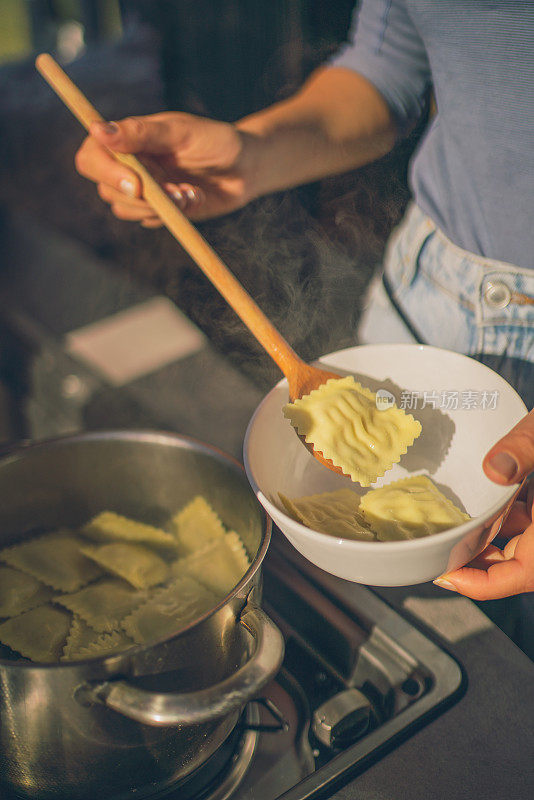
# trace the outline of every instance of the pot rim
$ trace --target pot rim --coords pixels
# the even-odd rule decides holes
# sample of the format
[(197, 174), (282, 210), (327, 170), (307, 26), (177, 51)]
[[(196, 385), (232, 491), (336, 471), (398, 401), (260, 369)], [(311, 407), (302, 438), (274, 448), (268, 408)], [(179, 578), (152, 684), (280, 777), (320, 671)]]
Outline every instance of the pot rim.
[[(52, 446), (60, 446), (79, 441), (95, 441), (111, 439), (138, 441), (157, 444), (186, 445), (187, 449), (200, 451), (230, 465), (246, 477), (244, 465), (234, 457), (217, 447), (190, 436), (164, 430), (146, 429), (103, 429), (58, 436), (38, 441), (24, 440), (14, 442), (4, 447), (0, 455), (0, 469), (3, 462), (13, 457), (17, 457), (26, 453)], [(171, 641), (187, 633), (216, 613), (233, 598), (260, 568), (269, 546), (272, 529), (272, 519), (255, 497), (260, 512), (263, 532), (260, 546), (249, 568), (235, 587), (212, 608), (173, 634), (153, 641), (148, 644), (137, 644), (117, 653), (72, 661), (47, 663), (0, 659), (0, 667), (33, 670), (38, 669), (49, 670), (58, 668), (67, 670), (87, 665), (120, 663), (131, 656)]]

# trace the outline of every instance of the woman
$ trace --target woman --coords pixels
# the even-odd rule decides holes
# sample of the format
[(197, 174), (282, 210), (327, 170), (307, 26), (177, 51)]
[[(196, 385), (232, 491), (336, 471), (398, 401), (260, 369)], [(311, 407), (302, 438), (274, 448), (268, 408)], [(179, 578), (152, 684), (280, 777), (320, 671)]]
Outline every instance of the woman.
[[(531, 408), (534, 404), (534, 283), (531, 196), (534, 174), (532, 123), (534, 116), (534, 10), (529, 4), (467, 0), (445, 3), (422, 0), (364, 0), (355, 19), (352, 40), (329, 65), (315, 72), (295, 96), (233, 124), (173, 112), (94, 125), (76, 157), (78, 171), (98, 184), (98, 192), (120, 219), (135, 220), (149, 228), (162, 224), (143, 199), (136, 174), (113, 160), (105, 148), (141, 154), (172, 198), (195, 221), (234, 211), (255, 197), (358, 167), (384, 155), (418, 121), (432, 85), (438, 109), (412, 161), (410, 179), (414, 202), (389, 245), (383, 276), (373, 283), (359, 329), (359, 341), (421, 341), (473, 355), (496, 369), (515, 385)], [(510, 538), (503, 552), (491, 545), (472, 566), (441, 577), (436, 583), (476, 599), (497, 598), (534, 590), (534, 528), (531, 493), (516, 504), (503, 533)], [(488, 452), (483, 465), (489, 478), (504, 485), (518, 483), (534, 469), (534, 416), (533, 412)]]

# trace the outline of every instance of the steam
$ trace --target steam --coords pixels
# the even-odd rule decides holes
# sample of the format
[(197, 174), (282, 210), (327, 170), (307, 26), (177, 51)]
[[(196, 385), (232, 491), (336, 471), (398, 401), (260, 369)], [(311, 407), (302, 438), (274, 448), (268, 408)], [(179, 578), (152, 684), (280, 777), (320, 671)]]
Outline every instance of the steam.
[[(205, 236), (278, 329), (305, 360), (312, 360), (328, 352), (355, 344), (357, 324), (367, 284), (381, 261), (386, 240), (392, 228), (400, 219), (408, 197), (406, 186), (390, 172), (385, 180), (384, 166), (376, 165), (368, 170), (327, 181), (310, 188), (265, 198), (232, 216), (205, 224), (203, 230)], [(201, 279), (197, 287), (196, 301), (188, 313), (209, 335), (216, 347), (220, 347), (245, 371), (266, 387), (280, 377), (278, 370), (222, 299), (212, 294)]]
[[(264, 198), (229, 216), (202, 224), (201, 231), (271, 320), (305, 361), (355, 343), (357, 323), (366, 286), (381, 259), (388, 234), (399, 220), (408, 198), (405, 173), (407, 160), (416, 142), (413, 137), (375, 165), (307, 187)], [(264, 389), (270, 386), (281, 374), (234, 313), (166, 230), (151, 231), (115, 219), (97, 196), (94, 187), (77, 175), (72, 163), (84, 133), (41, 80), (30, 62), (3, 69), (9, 79), (0, 93), (0, 128), (3, 133), (0, 197), (7, 207), (28, 212), (40, 220), (88, 246), (111, 267), (144, 283), (152, 291), (165, 293), (205, 332), (213, 344)], [(71, 68), (75, 78), (106, 115), (118, 117), (131, 112), (146, 113), (162, 106), (156, 90), (154, 50), (146, 48), (146, 60), (124, 73), (125, 91), (103, 90), (102, 70), (118, 56), (117, 52), (100, 61), (90, 52)], [(122, 63), (135, 62), (132, 43), (124, 40), (119, 46)], [(128, 84), (135, 77), (136, 93)], [(31, 132), (40, 130), (37, 140)]]

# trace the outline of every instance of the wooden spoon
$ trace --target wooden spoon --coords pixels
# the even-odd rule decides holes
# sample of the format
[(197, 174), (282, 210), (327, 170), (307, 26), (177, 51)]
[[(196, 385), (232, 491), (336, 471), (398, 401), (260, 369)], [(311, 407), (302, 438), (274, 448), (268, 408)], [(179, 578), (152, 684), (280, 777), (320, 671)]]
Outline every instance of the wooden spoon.
[[(144, 198), (157, 213), (167, 228), (218, 290), (285, 375), (289, 386), (289, 397), (291, 401), (306, 395), (330, 379), (342, 376), (308, 365), (298, 356), (198, 231), (179, 209), (145, 167), (134, 155), (112, 152), (113, 157), (136, 172), (142, 183)], [(51, 56), (45, 53), (36, 57), (36, 68), (72, 112), (88, 131), (92, 122), (104, 121), (102, 117)], [(318, 452), (300, 436), (301, 440), (320, 462), (337, 473), (343, 474), (342, 470)]]

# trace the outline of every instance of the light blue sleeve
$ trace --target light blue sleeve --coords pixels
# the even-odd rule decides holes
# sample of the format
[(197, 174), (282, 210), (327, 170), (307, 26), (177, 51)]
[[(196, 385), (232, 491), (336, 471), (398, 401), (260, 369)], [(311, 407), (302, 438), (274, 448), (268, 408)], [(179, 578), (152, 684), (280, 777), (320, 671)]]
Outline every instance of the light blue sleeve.
[(431, 72), (425, 47), (407, 10), (405, 0), (362, 0), (353, 14), (350, 40), (329, 62), (331, 66), (344, 67), (359, 73), (372, 83), (384, 97), (395, 117), (402, 133), (420, 116), (424, 107), (427, 91), (431, 83)]

